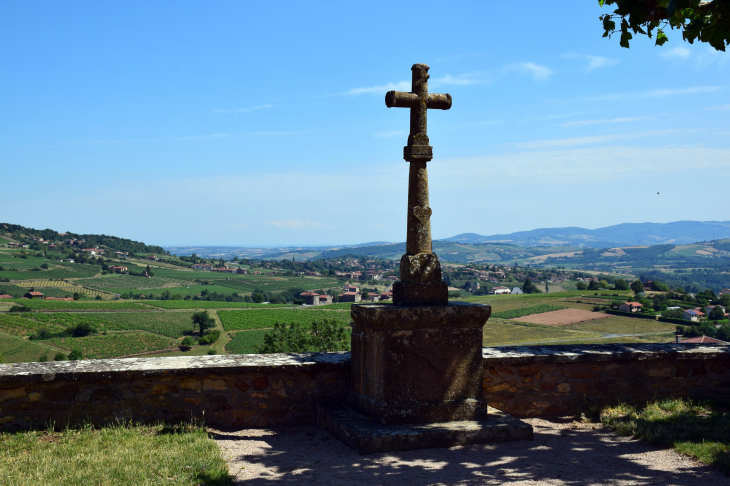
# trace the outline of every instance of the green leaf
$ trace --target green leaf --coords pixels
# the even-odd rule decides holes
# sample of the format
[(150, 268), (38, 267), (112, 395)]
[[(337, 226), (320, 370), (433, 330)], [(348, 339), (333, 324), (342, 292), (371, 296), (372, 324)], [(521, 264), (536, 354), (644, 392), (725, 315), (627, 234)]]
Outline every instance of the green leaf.
[(601, 7), (605, 6), (604, 5), (605, 0), (599, 0), (599, 6)]
[(624, 32), (621, 34), (620, 45), (620, 46), (625, 48), (629, 48), (629, 42), (632, 38), (632, 34), (629, 32)]
[(668, 41), (668, 38), (666, 34), (660, 29), (658, 29), (657, 34), (656, 45), (661, 46), (666, 42)]

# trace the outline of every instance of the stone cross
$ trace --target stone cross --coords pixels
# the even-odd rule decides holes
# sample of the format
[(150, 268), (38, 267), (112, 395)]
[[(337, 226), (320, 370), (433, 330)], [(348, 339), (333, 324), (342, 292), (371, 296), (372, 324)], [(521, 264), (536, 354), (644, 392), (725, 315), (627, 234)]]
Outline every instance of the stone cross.
[[(426, 163), (434, 158), (427, 133), (427, 109), (449, 110), (453, 101), (449, 94), (437, 94), (428, 92), (429, 67), (425, 64), (413, 64), (412, 69), (412, 93), (389, 91), (385, 97), (386, 107), (403, 107), (410, 108), (410, 132), (407, 145), (404, 149), (404, 159), (410, 162), (406, 253), (401, 260), (401, 280), (405, 285), (394, 286), (394, 303), (404, 305), (424, 305), (445, 303), (447, 293), (445, 284), (442, 285), (440, 265), (436, 256), (432, 251), (430, 219), (432, 211), (429, 205), (428, 180)], [(424, 288), (425, 284), (433, 284), (430, 289)], [(433, 286), (437, 284), (438, 290)]]

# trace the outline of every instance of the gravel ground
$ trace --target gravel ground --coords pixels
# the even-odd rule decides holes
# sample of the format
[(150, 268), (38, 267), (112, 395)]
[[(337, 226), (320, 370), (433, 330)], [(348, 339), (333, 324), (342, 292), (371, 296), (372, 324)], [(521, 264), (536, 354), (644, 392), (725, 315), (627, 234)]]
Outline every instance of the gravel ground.
[(281, 430), (260, 430), (250, 429), (233, 432), (212, 431), (213, 436), (223, 450), (236, 484), (257, 485), (296, 485), (305, 484), (328, 485), (486, 485), (499, 484), (532, 485), (730, 485), (730, 478), (713, 468), (677, 454), (671, 450), (661, 449), (640, 441), (618, 436), (599, 426), (528, 418), (535, 430), (535, 440), (499, 444), (422, 450), (361, 456), (316, 426), (293, 427)]

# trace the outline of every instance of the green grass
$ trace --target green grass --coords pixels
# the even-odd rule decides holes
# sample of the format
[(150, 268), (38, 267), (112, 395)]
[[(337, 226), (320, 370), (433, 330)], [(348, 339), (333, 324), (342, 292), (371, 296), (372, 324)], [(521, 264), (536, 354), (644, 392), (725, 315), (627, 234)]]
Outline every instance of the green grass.
[(170, 278), (159, 277), (157, 276), (150, 278), (121, 274), (111, 274), (94, 278), (80, 279), (77, 283), (87, 286), (96, 288), (113, 289), (117, 289), (116, 294), (126, 290), (145, 289), (153, 289), (161, 288), (165, 285), (178, 283), (181, 281)]
[(612, 316), (607, 318), (573, 324), (568, 326), (562, 326), (570, 329), (604, 333), (619, 334), (625, 334), (659, 332), (673, 332), (676, 328), (675, 324), (664, 323), (647, 319), (642, 319), (619, 316)]
[(268, 330), (250, 330), (234, 333), (232, 335), (232, 339), (226, 344), (225, 349), (232, 354), (255, 354), (264, 343), (264, 335)]
[(17, 299), (22, 298), (24, 294), (28, 292), (28, 289), (21, 287), (9, 284), (0, 284), (0, 294), (5, 294), (10, 295)]
[[(40, 342), (34, 341), (29, 341), (0, 331), (0, 352), (6, 359), (8, 363), (19, 362), (26, 362), (37, 361), (42, 355), (47, 354), (51, 360), (57, 351)], [(0, 463), (0, 468), (3, 466)]]
[(513, 319), (530, 315), (538, 314), (565, 309), (565, 307), (546, 304), (539, 305), (503, 311), (493, 314), (493, 318), (506, 319)]
[(291, 305), (285, 304), (260, 304), (241, 302), (196, 301), (192, 300), (170, 300), (168, 301), (154, 301), (144, 302), (148, 305), (164, 309), (199, 309), (253, 308), (262, 308), (291, 307)]
[[(52, 266), (48, 270), (34, 271), (30, 270), (16, 271), (0, 271), (0, 278), (7, 278), (13, 280), (44, 279), (79, 278), (92, 277), (101, 272), (101, 267), (94, 265), (89, 265), (52, 261), (44, 259), (37, 259), (37, 264), (48, 263)], [(1, 266), (9, 266), (3, 262)]]
[(18, 304), (22, 304), (34, 310), (71, 311), (78, 311), (133, 310), (140, 311), (145, 309), (146, 307), (139, 303), (128, 301), (50, 301), (39, 299), (24, 299), (12, 301)]
[(9, 486), (34, 485), (150, 485), (154, 484), (177, 485), (205, 484), (211, 486), (231, 485), (226, 463), (216, 443), (210, 439), (203, 426), (186, 424), (174, 425), (138, 425), (120, 424), (98, 428), (88, 425), (56, 432), (51, 430), (8, 433), (0, 434), (0, 484)]
[(638, 406), (626, 404), (604, 408), (600, 414), (600, 421), (620, 435), (628, 435), (648, 441), (662, 447), (672, 447), (679, 453), (693, 457), (707, 464), (713, 464), (726, 473), (730, 473), (730, 412), (726, 407), (716, 406), (711, 403), (680, 399), (668, 399), (654, 401)]
[(98, 315), (105, 321), (105, 329), (114, 330), (142, 330), (161, 335), (174, 338), (182, 337), (188, 332), (192, 331), (192, 312), (126, 312), (124, 313), (107, 313)]
[(33, 335), (39, 330), (43, 328), (53, 332), (63, 330), (63, 326), (53, 323), (48, 323), (30, 319), (28, 314), (13, 315), (4, 315), (0, 315), (0, 331), (9, 334), (20, 337)]
[(314, 320), (333, 319), (344, 322), (349, 322), (350, 318), (349, 312), (337, 311), (286, 309), (262, 309), (260, 310), (222, 311), (218, 312), (221, 321), (225, 330), (228, 331), (271, 328), (276, 323), (288, 323), (297, 322), (306, 325), (311, 324)]
[(151, 351), (166, 349), (177, 346), (177, 342), (172, 339), (142, 331), (119, 333), (104, 335), (95, 335), (77, 338), (56, 338), (39, 341), (68, 351), (78, 349), (82, 352), (85, 359), (97, 359), (121, 357)]
[(562, 328), (529, 324), (518, 323), (491, 318), (484, 327), (483, 336), (483, 346), (517, 345), (528, 343), (543, 343), (548, 344), (552, 341), (559, 341), (573, 339), (587, 339), (601, 337), (597, 334), (584, 332), (566, 330)]

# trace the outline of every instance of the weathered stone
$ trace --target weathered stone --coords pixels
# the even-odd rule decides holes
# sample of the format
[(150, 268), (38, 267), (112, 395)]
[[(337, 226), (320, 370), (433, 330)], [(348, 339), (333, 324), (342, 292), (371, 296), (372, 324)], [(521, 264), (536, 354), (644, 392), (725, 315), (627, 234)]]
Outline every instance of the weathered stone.
[(562, 393), (566, 393), (570, 392), (570, 385), (567, 383), (562, 383), (558, 385), (558, 391)]
[(486, 408), (482, 390), (482, 363), (481, 350), (482, 328), (492, 310), (489, 306), (461, 303), (454, 303), (447, 306), (403, 307), (388, 304), (352, 305), (353, 328), (352, 345), (351, 389), (348, 400), (354, 408), (376, 418), (383, 423), (398, 423), (444, 421), (483, 418)]
[(159, 395), (167, 393), (170, 391), (170, 387), (167, 385), (160, 384), (152, 386), (150, 393), (153, 395)]
[(62, 400), (71, 400), (75, 398), (79, 391), (79, 386), (74, 383), (51, 387), (45, 390), (44, 395), (45, 400), (51, 400), (55, 401)]
[(203, 385), (203, 390), (225, 390), (228, 388), (226, 380), (218, 380), (205, 378)]
[(23, 386), (19, 388), (9, 389), (0, 389), (0, 401), (12, 399), (22, 398), (27, 396), (26, 390)]
[(184, 400), (182, 401), (196, 405), (196, 406), (201, 404), (201, 403), (205, 402), (205, 398), (200, 397), (196, 398), (187, 397), (182, 399)]
[(262, 390), (267, 388), (269, 384), (267, 377), (263, 376), (257, 378), (252, 381), (252, 387), (256, 390)]
[(245, 392), (252, 387), (245, 382), (246, 381), (240, 380), (235, 383), (235, 385), (236, 387), (243, 392)]
[(427, 448), (460, 446), (472, 444), (494, 443), (518, 440), (533, 440), (533, 431), (531, 426), (495, 409), (490, 409), (489, 419), (479, 420), (452, 421), (441, 423), (397, 425), (381, 425), (346, 407), (334, 405), (330, 406), (319, 404), (317, 412), (317, 422), (334, 436), (361, 454), (420, 449)]
[(196, 378), (187, 378), (189, 379), (184, 379), (180, 381), (180, 386), (185, 390), (202, 390), (202, 384), (200, 379)]

